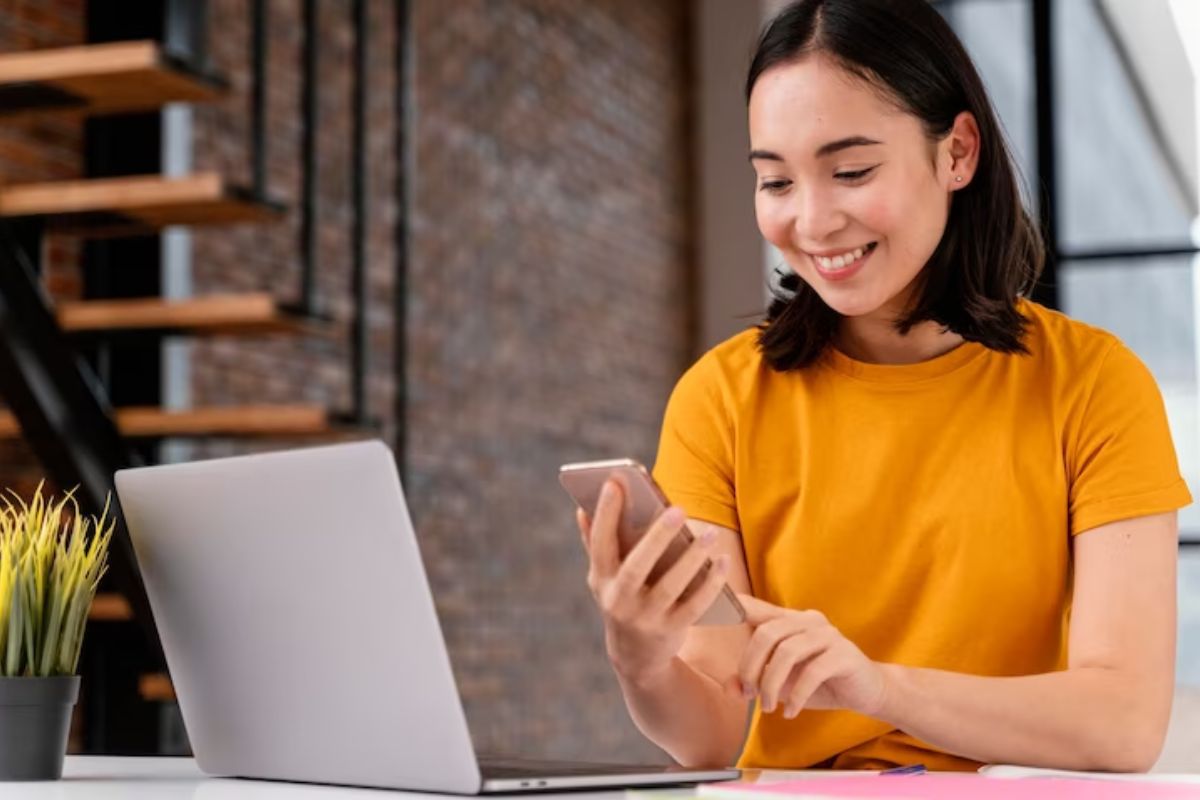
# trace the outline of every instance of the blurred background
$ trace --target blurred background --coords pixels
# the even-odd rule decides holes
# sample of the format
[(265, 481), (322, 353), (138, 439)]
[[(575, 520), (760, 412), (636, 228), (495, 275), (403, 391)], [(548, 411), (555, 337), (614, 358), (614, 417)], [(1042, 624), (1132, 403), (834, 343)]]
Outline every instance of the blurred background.
[[(99, 505), (114, 469), (378, 435), (394, 447), (476, 745), (485, 750), (569, 758), (665, 760), (631, 725), (606, 660), (569, 501), (555, 480), (561, 462), (630, 455), (652, 464), (663, 406), (676, 379), (701, 352), (761, 317), (777, 259), (755, 228), (742, 87), (756, 33), (781, 2), (739, 0), (0, 0), (0, 397), (0, 483), (28, 492), (43, 476)], [(992, 94), (1026, 184), (1027, 202), (1047, 227), (1053, 257), (1037, 299), (1119, 334), (1149, 365), (1161, 385), (1185, 478), (1200, 494), (1200, 407), (1196, 318), (1200, 5), (1194, 0), (943, 0), (935, 4), (966, 42)], [(72, 750), (93, 753), (186, 753), (189, 748), (136, 571), (119, 546), (88, 634)], [(1178, 710), (1161, 767), (1200, 769), (1200, 622), (1200, 509), (1181, 513)]]

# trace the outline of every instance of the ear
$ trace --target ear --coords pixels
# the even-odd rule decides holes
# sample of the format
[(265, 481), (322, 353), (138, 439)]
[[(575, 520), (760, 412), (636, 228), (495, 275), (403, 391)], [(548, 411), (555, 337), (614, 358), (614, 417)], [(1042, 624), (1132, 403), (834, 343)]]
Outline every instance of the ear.
[(941, 164), (940, 176), (947, 191), (955, 191), (964, 188), (971, 183), (978, 165), (980, 146), (980, 135), (977, 121), (972, 113), (965, 111), (958, 114), (950, 131), (941, 142), (939, 163)]

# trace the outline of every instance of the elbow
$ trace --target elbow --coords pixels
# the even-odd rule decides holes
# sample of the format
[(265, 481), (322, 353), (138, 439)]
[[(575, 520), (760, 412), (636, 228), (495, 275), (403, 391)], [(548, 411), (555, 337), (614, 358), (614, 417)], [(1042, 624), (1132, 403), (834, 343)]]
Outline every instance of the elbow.
[(1164, 745), (1166, 730), (1166, 721), (1160, 723), (1156, 720), (1141, 719), (1132, 724), (1121, 724), (1117, 730), (1108, 729), (1109, 736), (1094, 742), (1087, 769), (1110, 772), (1137, 773), (1149, 772), (1158, 761)]
[(668, 753), (679, 766), (689, 769), (728, 769), (737, 762), (740, 755), (741, 745), (734, 749), (724, 748), (703, 751)]
[(1144, 773), (1150, 771), (1160, 758), (1165, 742), (1173, 704), (1173, 680), (1149, 681), (1118, 675), (1116, 686), (1109, 684), (1103, 694), (1106, 713), (1100, 718), (1093, 717), (1081, 742), (1079, 760), (1083, 762), (1082, 769), (1125, 773)]
[(743, 741), (740, 739), (721, 742), (711, 741), (704, 746), (689, 748), (680, 748), (667, 752), (675, 762), (682, 767), (690, 769), (728, 769), (737, 763), (741, 753)]
[(1157, 761), (1162, 747), (1151, 747), (1143, 745), (1135, 744), (1120, 752), (1106, 752), (1091, 759), (1087, 768), (1091, 771), (1098, 771), (1118, 773), (1145, 773), (1150, 771)]

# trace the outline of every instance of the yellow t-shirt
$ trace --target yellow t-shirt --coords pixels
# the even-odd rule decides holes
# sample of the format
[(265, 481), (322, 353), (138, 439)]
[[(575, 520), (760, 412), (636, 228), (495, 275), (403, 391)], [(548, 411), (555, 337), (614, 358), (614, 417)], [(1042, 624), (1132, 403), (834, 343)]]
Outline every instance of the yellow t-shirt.
[[(1020, 310), (1031, 321), (1025, 343), (1032, 355), (1003, 354), (969, 342), (935, 359), (912, 365), (867, 365), (830, 348), (811, 368), (780, 374), (763, 361), (754, 328), (740, 333), (707, 353), (680, 379), (667, 406), (654, 475), (669, 497), (692, 517), (740, 531), (754, 595), (782, 607), (818, 610), (873, 660), (990, 676), (1017, 676), (1065, 669), (1071, 578), (1071, 536), (1113, 521), (1177, 509), (1192, 502), (1180, 473), (1156, 382), (1138, 358), (1114, 336), (1024, 300)], [(932, 769), (974, 769), (976, 763), (944, 753), (879, 721), (849, 711), (804, 711), (791, 721), (756, 710), (739, 766), (877, 768), (920, 762)]]

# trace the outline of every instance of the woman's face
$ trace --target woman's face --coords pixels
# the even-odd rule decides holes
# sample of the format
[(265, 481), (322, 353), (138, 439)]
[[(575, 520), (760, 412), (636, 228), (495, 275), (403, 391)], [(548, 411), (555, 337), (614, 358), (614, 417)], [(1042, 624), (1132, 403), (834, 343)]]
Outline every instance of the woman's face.
[(930, 142), (919, 119), (888, 103), (877, 91), (820, 54), (764, 71), (754, 87), (749, 104), (751, 160), (756, 172), (756, 215), (761, 234), (782, 252), (791, 268), (834, 310), (849, 318), (881, 314), (892, 317), (904, 310), (915, 278), (936, 249), (947, 223), (951, 192), (969, 183), (964, 160), (955, 158), (950, 137), (938, 143)]

